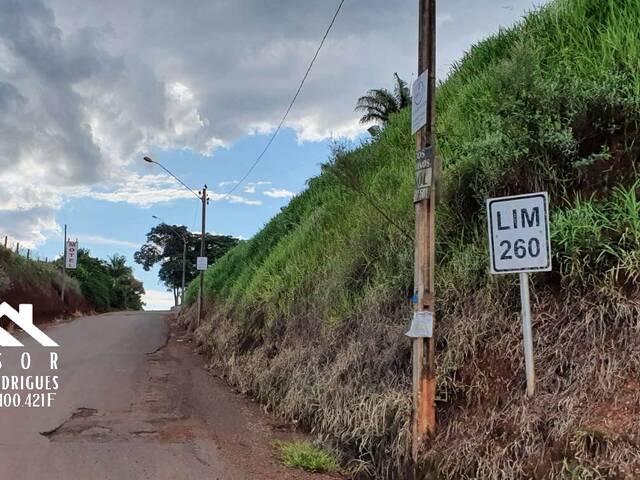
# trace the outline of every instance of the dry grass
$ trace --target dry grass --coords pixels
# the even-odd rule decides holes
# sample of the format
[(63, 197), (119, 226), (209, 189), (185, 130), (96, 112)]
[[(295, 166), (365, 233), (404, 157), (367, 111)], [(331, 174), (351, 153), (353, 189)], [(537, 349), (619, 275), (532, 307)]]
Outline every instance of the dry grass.
[[(441, 320), (438, 341), (439, 433), (427, 447), (422, 462), (425, 470), (438, 471), (442, 478), (469, 479), (558, 478), (634, 478), (640, 474), (640, 338), (640, 303), (629, 297), (611, 297), (607, 291), (567, 296), (546, 289), (534, 297), (534, 344), (538, 391), (534, 399), (526, 400), (520, 326), (514, 288), (496, 283), (459, 303)], [(370, 478), (402, 478), (406, 471), (409, 452), (408, 431), (410, 412), (409, 343), (403, 335), (408, 311), (402, 308), (391, 319), (369, 314), (336, 331), (307, 318), (287, 327), (280, 338), (261, 338), (258, 344), (247, 348), (248, 332), (241, 330), (238, 323), (213, 314), (196, 334), (201, 346), (207, 350), (217, 368), (239, 389), (258, 398), (272, 412), (321, 436), (353, 459), (347, 466), (352, 475)], [(181, 319), (188, 325), (188, 311)]]
[[(441, 200), (437, 212), (437, 344), (439, 432), (426, 447), (421, 464), (426, 478), (477, 479), (574, 478), (640, 479), (639, 449), (640, 413), (637, 383), (640, 376), (639, 312), (640, 230), (640, 143), (640, 78), (637, 59), (640, 48), (640, 0), (557, 0), (519, 24), (475, 45), (438, 89), (437, 146), (443, 161)], [(237, 246), (205, 273), (205, 296), (215, 307), (197, 336), (228, 380), (285, 418), (319, 434), (353, 459), (349, 469), (356, 475), (391, 479), (406, 478), (410, 408), (410, 343), (403, 335), (410, 316), (409, 298), (413, 292), (413, 245), (400, 230), (412, 231), (415, 148), (408, 110), (396, 115), (375, 140), (355, 148), (338, 148), (318, 176), (252, 239)], [(485, 200), (491, 197), (544, 190), (550, 194), (553, 273), (534, 275), (534, 327), (538, 393), (532, 400), (526, 400), (516, 276), (488, 276)], [(402, 228), (388, 224), (367, 198), (374, 198)], [(194, 299), (198, 283), (191, 283), (188, 298)]]

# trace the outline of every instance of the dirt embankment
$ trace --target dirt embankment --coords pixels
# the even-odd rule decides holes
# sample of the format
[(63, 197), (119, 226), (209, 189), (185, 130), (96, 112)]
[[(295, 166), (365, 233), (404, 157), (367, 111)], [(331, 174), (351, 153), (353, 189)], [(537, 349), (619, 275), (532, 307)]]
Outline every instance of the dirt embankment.
[[(0, 247), (0, 302), (6, 302), (17, 310), (20, 304), (33, 304), (34, 322), (41, 323), (50, 321), (56, 318), (72, 315), (76, 313), (88, 313), (93, 309), (81, 293), (80, 287), (76, 280), (68, 277), (64, 277), (65, 291), (65, 301), (61, 301), (61, 292), (63, 281), (62, 273), (51, 263), (40, 262), (26, 259), (8, 249)], [(7, 318), (0, 318), (0, 326), (7, 326), (9, 321)]]
[[(6, 302), (17, 310), (20, 304), (33, 304), (34, 322), (41, 323), (51, 321), (57, 318), (64, 317), (78, 313), (87, 313), (91, 311), (91, 307), (84, 297), (73, 289), (65, 289), (65, 301), (62, 301), (59, 287), (52, 282), (48, 284), (32, 284), (22, 281), (12, 281), (9, 287), (0, 292), (0, 302)], [(10, 320), (3, 317), (0, 321), (0, 326), (6, 326)]]

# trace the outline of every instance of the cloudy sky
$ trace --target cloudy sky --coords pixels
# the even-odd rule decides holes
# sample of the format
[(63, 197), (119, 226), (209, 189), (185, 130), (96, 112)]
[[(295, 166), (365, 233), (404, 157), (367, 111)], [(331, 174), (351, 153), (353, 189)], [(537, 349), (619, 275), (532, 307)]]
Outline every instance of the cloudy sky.
[[(71, 236), (100, 257), (119, 252), (130, 258), (154, 223), (153, 215), (198, 231), (198, 201), (155, 166), (140, 161), (144, 154), (151, 154), (196, 189), (207, 183), (213, 194), (207, 230), (249, 238), (295, 194), (303, 189), (307, 179), (319, 172), (319, 164), (326, 160), (330, 139), (346, 137), (356, 141), (364, 133), (352, 108), (357, 97), (372, 87), (391, 86), (393, 71), (409, 81), (416, 74), (417, 0), (347, 0), (281, 134), (246, 183), (231, 196), (222, 198), (258, 155), (285, 110), (337, 6), (339, 0), (101, 0), (0, 0), (0, 234), (51, 259), (62, 252), (62, 226), (68, 223)], [(438, 17), (438, 76), (443, 79), (451, 65), (476, 41), (512, 23), (544, 0), (451, 0), (440, 2)], [(161, 307), (171, 298), (156, 281), (156, 273), (135, 269), (148, 291), (148, 306)]]

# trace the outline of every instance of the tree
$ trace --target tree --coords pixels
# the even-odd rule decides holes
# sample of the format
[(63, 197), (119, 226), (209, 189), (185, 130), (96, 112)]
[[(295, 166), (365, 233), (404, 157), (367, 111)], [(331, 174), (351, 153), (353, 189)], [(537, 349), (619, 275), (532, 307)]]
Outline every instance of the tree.
[(395, 86), (393, 93), (385, 88), (369, 90), (366, 95), (360, 97), (356, 103), (355, 111), (364, 113), (360, 120), (360, 124), (366, 124), (374, 122), (379, 126), (385, 126), (388, 122), (391, 114), (396, 113), (411, 104), (411, 97), (409, 89), (406, 82), (399, 77), (397, 73), (394, 73)]
[[(196, 260), (200, 253), (200, 235), (189, 232), (185, 226), (171, 225), (161, 223), (151, 229), (147, 235), (147, 241), (134, 255), (134, 260), (148, 272), (156, 263), (161, 263), (159, 274), (159, 278), (173, 294), (176, 306), (183, 293), (181, 288), (182, 282), (182, 262), (184, 243), (185, 238), (187, 243), (186, 254), (186, 270), (185, 279), (187, 284), (197, 277)], [(238, 243), (238, 239), (230, 236), (207, 234), (205, 236), (205, 254), (210, 265)]]
[(111, 296), (111, 307), (124, 310), (131, 309), (138, 310), (142, 308), (141, 295), (145, 293), (142, 283), (134, 278), (132, 268), (126, 265), (126, 258), (121, 255), (115, 254), (109, 258), (106, 267), (112, 279), (113, 292)]
[[(144, 291), (142, 283), (133, 277), (132, 268), (126, 265), (126, 257), (115, 254), (106, 262), (100, 259), (91, 256), (88, 249), (79, 249), (78, 254), (77, 269), (66, 269), (66, 274), (78, 280), (83, 295), (96, 311), (107, 311), (113, 309), (130, 309), (141, 310), (143, 305), (142, 298)], [(61, 267), (62, 258), (55, 263)]]

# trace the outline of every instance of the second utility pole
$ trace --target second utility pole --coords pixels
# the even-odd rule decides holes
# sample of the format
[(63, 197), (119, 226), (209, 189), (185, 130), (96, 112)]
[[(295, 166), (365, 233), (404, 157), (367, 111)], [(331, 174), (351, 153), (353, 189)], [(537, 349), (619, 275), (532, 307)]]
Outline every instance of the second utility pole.
[[(207, 185), (205, 184), (203, 189), (201, 193), (202, 195), (201, 199), (202, 203), (202, 221), (201, 242), (200, 257), (206, 257), (205, 248), (206, 216), (207, 194)], [(203, 308), (204, 272), (204, 270), (200, 270), (200, 284), (198, 300), (197, 317), (197, 326), (200, 326), (202, 320)]]
[(417, 131), (416, 142), (417, 157), (430, 161), (432, 172), (429, 193), (414, 200), (415, 212), (415, 252), (414, 285), (416, 296), (415, 311), (419, 314), (430, 314), (433, 324), (433, 332), (430, 338), (414, 338), (412, 352), (413, 395), (412, 440), (412, 457), (416, 461), (425, 438), (435, 432), (436, 420), (435, 403), (436, 391), (435, 346), (434, 338), (435, 330), (434, 270), (435, 262), (435, 216), (437, 176), (439, 171), (435, 149), (435, 96), (436, 92), (435, 69), (436, 64), (435, 31), (435, 20), (436, 0), (419, 0), (419, 27), (418, 76), (427, 70), (427, 124)]
[(66, 272), (67, 250), (67, 226), (65, 223), (64, 228), (64, 245), (62, 263), (62, 269), (61, 292), (61, 300), (64, 304), (65, 296), (65, 284)]

